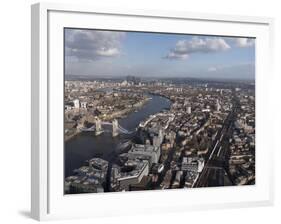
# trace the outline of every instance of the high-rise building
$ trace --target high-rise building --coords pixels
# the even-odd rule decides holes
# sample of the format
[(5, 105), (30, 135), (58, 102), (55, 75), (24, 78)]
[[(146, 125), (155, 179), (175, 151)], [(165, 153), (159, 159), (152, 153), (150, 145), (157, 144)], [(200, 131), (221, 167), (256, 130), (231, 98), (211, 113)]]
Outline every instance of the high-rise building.
[(191, 114), (191, 106), (188, 106), (187, 109), (187, 113), (190, 114)]
[(157, 146), (161, 145), (159, 143), (159, 137), (157, 136), (153, 136), (153, 146), (157, 147)]
[(135, 85), (139, 84), (141, 80), (140, 79), (140, 78), (134, 76), (130, 76), (130, 75), (126, 77), (126, 81), (134, 84)]
[(72, 102), (74, 103), (74, 107), (75, 109), (79, 109), (80, 107), (80, 103), (79, 99), (76, 99)]
[(216, 107), (217, 111), (219, 111), (221, 110), (221, 106), (219, 100), (217, 98), (216, 103), (217, 109)]
[(161, 144), (162, 143), (164, 138), (164, 134), (162, 128), (160, 128), (159, 131), (158, 135), (159, 141), (160, 146)]
[(164, 134), (162, 128), (160, 128), (158, 134), (158, 136), (154, 136), (153, 139), (153, 146), (157, 147), (161, 147), (160, 146), (162, 143), (164, 138)]

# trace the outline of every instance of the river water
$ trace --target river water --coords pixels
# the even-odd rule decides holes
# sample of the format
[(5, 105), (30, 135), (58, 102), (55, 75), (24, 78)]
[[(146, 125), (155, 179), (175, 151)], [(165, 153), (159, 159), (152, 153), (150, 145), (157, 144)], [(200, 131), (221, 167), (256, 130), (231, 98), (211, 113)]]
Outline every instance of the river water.
[[(114, 156), (117, 156), (120, 152), (120, 148), (117, 146), (126, 139), (130, 138), (130, 136), (121, 135), (113, 138), (110, 132), (105, 132), (98, 136), (94, 136), (94, 132), (83, 132), (74, 137), (65, 143), (65, 147), (64, 154), (65, 160), (64, 164), (65, 170), (65, 177), (69, 176), (73, 174), (73, 170), (78, 168), (85, 164), (85, 161), (94, 157), (99, 157), (103, 159), (108, 160)], [(167, 99), (163, 97), (155, 95), (148, 95), (152, 98), (141, 109), (136, 112), (129, 113), (125, 118), (118, 119), (119, 124), (126, 129), (130, 131), (135, 130), (141, 121), (145, 120), (148, 116), (159, 112), (165, 109), (170, 108), (171, 102)]]

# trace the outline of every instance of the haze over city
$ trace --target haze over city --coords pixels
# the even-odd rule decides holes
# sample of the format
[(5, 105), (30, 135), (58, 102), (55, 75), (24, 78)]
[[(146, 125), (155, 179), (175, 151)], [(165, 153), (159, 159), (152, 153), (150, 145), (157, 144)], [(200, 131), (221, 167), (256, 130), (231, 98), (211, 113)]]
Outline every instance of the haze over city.
[(65, 29), (65, 75), (107, 76), (114, 77), (132, 75), (143, 77), (178, 77), (234, 79), (254, 80), (255, 76), (255, 38), (230, 37), (177, 34), (134, 32), (107, 31), (78, 29)]

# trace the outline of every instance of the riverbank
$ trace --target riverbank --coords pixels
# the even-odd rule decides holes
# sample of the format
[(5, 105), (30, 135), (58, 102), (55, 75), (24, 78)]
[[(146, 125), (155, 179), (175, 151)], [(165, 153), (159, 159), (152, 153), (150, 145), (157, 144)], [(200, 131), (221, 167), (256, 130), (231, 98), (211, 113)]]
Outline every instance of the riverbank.
[(129, 114), (135, 112), (143, 107), (148, 102), (150, 98), (148, 97), (146, 97), (146, 98), (139, 102), (133, 105), (132, 106), (131, 108), (127, 108), (121, 111), (118, 111), (106, 116), (106, 118), (103, 118), (103, 120), (110, 121), (114, 119), (123, 118), (124, 118)]
[(66, 142), (70, 140), (82, 132), (80, 130), (79, 132), (76, 128), (76, 131), (73, 133), (69, 135), (65, 135), (64, 137), (64, 141)]

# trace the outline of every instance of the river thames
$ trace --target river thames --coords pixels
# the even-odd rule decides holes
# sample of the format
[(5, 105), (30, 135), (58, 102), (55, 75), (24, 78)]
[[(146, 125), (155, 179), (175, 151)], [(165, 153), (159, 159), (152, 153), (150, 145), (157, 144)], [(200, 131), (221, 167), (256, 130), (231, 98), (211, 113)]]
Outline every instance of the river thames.
[[(78, 168), (85, 164), (85, 161), (94, 157), (98, 157), (109, 161), (115, 158), (122, 152), (122, 148), (119, 147), (122, 142), (127, 141), (134, 137), (131, 135), (120, 135), (116, 137), (112, 137), (111, 132), (105, 132), (99, 136), (95, 136), (93, 132), (82, 132), (77, 135), (65, 143), (64, 155), (65, 159), (64, 163), (65, 171), (65, 177), (69, 176), (73, 174), (73, 170)], [(155, 114), (163, 110), (170, 108), (171, 102), (166, 98), (156, 95), (147, 95), (151, 98), (142, 108), (135, 112), (130, 113), (125, 118), (118, 119), (119, 124), (123, 127), (129, 131), (134, 131), (138, 127), (139, 123), (147, 118), (151, 115)]]

